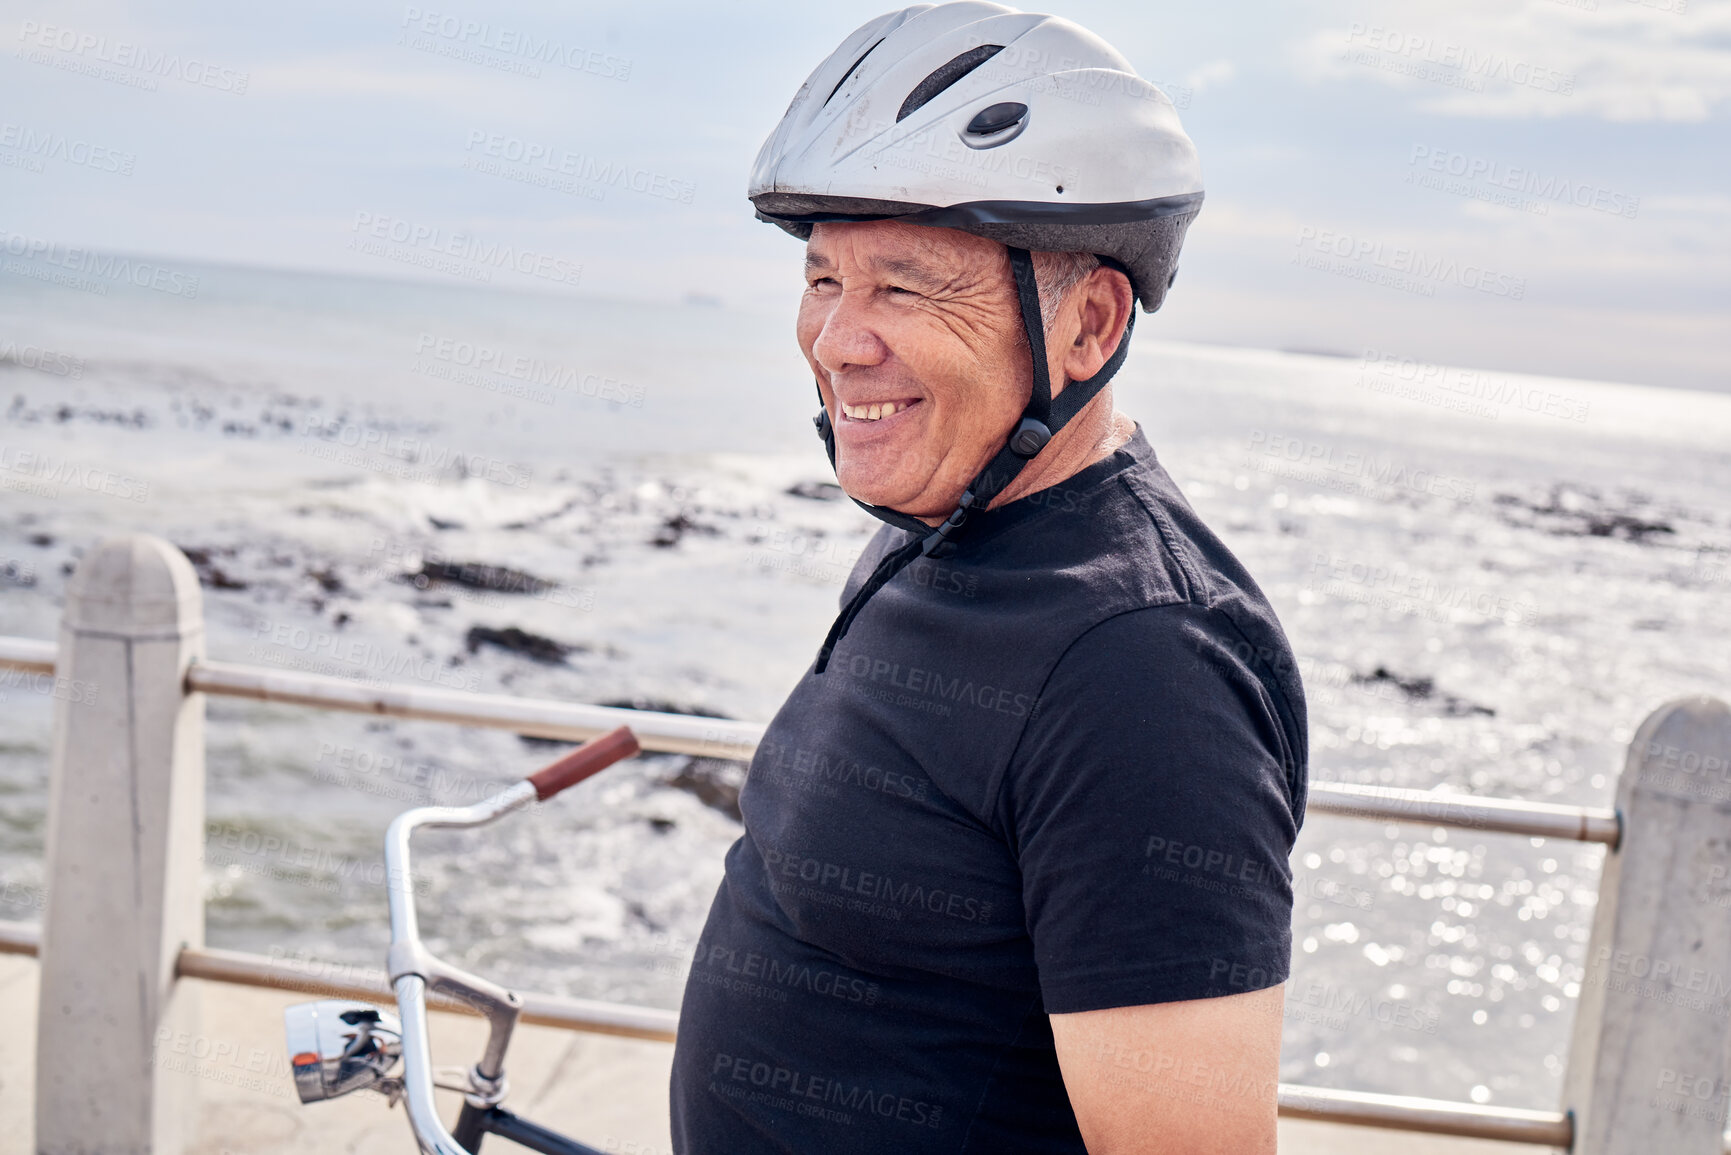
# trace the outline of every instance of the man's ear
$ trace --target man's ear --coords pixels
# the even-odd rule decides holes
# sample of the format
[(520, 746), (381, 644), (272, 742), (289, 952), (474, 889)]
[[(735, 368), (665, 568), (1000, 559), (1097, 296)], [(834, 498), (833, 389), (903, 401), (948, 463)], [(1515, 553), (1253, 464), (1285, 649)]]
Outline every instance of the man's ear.
[(1101, 264), (1073, 288), (1068, 305), (1079, 319), (1079, 329), (1071, 347), (1064, 351), (1063, 374), (1070, 380), (1086, 380), (1098, 372), (1112, 356), (1124, 336), (1135, 302), (1129, 278), (1118, 270)]

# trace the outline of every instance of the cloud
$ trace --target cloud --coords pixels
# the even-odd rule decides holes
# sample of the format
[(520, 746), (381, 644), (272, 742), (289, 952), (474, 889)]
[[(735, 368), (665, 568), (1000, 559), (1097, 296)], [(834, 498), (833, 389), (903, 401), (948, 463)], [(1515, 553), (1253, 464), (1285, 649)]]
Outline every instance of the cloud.
[(1183, 83), (1195, 92), (1201, 92), (1209, 88), (1227, 83), (1237, 76), (1237, 68), (1232, 61), (1224, 59), (1212, 61), (1197, 68), (1185, 76)]
[(1418, 110), (1457, 116), (1489, 118), (1591, 117), (1613, 122), (1698, 122), (1713, 118), (1731, 101), (1731, 0), (1411, 0), (1386, 21), (1355, 20), (1306, 35), (1292, 47), (1299, 74), (1313, 81), (1352, 80), (1373, 82), (1413, 94)]

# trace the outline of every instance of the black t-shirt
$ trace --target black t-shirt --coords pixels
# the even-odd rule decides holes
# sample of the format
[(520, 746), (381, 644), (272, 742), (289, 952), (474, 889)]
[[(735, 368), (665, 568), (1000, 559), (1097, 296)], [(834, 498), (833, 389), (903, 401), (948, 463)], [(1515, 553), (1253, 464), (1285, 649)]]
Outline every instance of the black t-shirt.
[[(973, 518), (952, 558), (916, 561), (871, 598), (821, 676), (808, 670), (765, 732), (740, 798), (744, 822), (694, 957), (681, 1014), (672, 1085), (673, 1142), (679, 1155), (1085, 1152), (1060, 1074), (1047, 1015), (1226, 995), (1276, 985), (1288, 976), (1292, 893), (1288, 856), (1304, 811), (1307, 751), (1303, 694), (1287, 642), (1262, 592), (1176, 489), (1139, 429), (1123, 448), (1059, 484)], [(850, 577), (844, 601), (907, 532), (885, 526)]]

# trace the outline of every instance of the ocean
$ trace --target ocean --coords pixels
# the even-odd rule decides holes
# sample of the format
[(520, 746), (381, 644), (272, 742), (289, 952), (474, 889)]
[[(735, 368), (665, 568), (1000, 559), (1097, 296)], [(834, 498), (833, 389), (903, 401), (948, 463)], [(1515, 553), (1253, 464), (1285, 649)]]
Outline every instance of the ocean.
[[(815, 653), (853, 560), (878, 524), (838, 496), (809, 420), (816, 400), (785, 316), (694, 300), (654, 303), (179, 263), (182, 279), (69, 283), (23, 261), (0, 271), (0, 634), (50, 639), (76, 559), (105, 535), (148, 530), (185, 548), (202, 575), (211, 657), (339, 676), (767, 719)], [(1731, 684), (1731, 396), (1430, 365), (1378, 349), (1331, 356), (1164, 343), (1147, 317), (1115, 389), (1195, 506), (1259, 579), (1295, 644), (1309, 697), (1313, 778), (1607, 806), (1633, 730), (1661, 702)], [(1529, 1107), (1555, 1107), (1603, 851), (1578, 844), (1312, 816), (1295, 851), (1294, 975), (1287, 988), (1284, 1081)], [(737, 821), (726, 809), (740, 766), (646, 755), (496, 828), (424, 836), (421, 914), (436, 952), (519, 988), (673, 1007)], [(207, 940), (284, 959), (317, 975), (379, 968), (387, 942), (381, 838), (389, 817), (412, 804), (474, 801), (559, 752), (503, 734), (216, 698), (208, 703)], [(0, 670), (0, 919), (39, 919), (52, 694), (42, 680)]]

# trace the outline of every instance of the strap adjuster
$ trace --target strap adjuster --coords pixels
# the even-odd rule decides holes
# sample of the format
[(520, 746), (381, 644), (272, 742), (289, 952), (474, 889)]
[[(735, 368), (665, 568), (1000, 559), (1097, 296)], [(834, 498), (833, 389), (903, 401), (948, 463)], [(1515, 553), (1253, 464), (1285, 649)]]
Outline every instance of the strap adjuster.
[(1044, 422), (1032, 417), (1024, 417), (1019, 424), (1009, 440), (1009, 446), (1016, 455), (1023, 458), (1033, 458), (1049, 443), (1053, 433)]

